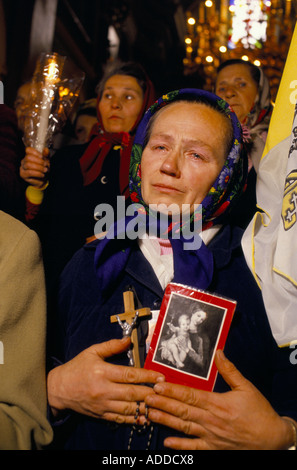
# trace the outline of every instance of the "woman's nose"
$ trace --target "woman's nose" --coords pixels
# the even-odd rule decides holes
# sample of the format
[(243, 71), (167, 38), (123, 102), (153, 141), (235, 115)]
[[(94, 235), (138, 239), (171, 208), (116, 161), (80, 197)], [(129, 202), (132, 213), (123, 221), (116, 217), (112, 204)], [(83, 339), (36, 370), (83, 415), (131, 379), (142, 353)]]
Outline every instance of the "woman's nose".
[(167, 155), (163, 161), (160, 169), (162, 173), (166, 173), (166, 174), (177, 178), (180, 177), (180, 157), (179, 152), (175, 151)]
[(121, 106), (121, 102), (119, 98), (115, 97), (113, 97), (111, 101), (111, 107), (115, 109), (119, 109)]
[(224, 93), (226, 97), (230, 98), (234, 96), (236, 92), (235, 93), (235, 88), (231, 85), (230, 85), (225, 88)]

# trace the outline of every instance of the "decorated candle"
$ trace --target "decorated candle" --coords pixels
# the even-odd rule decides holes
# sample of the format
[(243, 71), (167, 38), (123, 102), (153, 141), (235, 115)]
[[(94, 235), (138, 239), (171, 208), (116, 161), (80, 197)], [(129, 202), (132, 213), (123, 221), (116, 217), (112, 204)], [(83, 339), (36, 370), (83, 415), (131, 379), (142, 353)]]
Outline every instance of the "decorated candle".
[(42, 152), (45, 146), (48, 128), (49, 118), (53, 99), (55, 91), (55, 84), (57, 80), (59, 72), (57, 65), (54, 58), (49, 60), (49, 64), (45, 67), (44, 72), (45, 77), (42, 96), (42, 101), (40, 111), (40, 117), (36, 140), (36, 149)]

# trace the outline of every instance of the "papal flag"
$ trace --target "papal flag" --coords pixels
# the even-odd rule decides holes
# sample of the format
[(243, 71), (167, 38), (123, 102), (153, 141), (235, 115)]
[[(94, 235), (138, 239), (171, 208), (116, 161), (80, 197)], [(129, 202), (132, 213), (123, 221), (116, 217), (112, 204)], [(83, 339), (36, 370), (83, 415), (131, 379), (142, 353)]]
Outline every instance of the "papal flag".
[(273, 335), (279, 347), (293, 345), (297, 340), (297, 111), (297, 27), (295, 26), (287, 58), (283, 72), (272, 115), (268, 132), (266, 145), (259, 165), (257, 185), (257, 205), (263, 212), (257, 212), (244, 234), (242, 244), (246, 259), (262, 292), (264, 302)]

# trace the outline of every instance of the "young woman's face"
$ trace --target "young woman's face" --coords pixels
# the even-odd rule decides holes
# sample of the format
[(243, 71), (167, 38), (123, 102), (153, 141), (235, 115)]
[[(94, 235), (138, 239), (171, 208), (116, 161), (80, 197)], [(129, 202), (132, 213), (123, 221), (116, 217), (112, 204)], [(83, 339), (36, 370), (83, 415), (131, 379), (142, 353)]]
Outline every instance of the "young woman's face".
[(148, 204), (165, 204), (167, 207), (172, 204), (176, 204), (181, 212), (184, 204), (190, 205), (191, 213), (194, 209), (194, 204), (200, 204), (208, 193), (213, 183), (219, 174), (224, 164), (226, 157), (226, 142), (229, 129), (227, 119), (217, 111), (203, 104), (179, 102), (167, 106), (159, 111), (153, 124), (148, 143), (143, 151), (141, 162), (141, 188), (143, 200)]
[(238, 119), (242, 123), (254, 104), (258, 91), (258, 86), (252, 77), (248, 66), (241, 64), (235, 64), (227, 66), (218, 73), (216, 83), (215, 93), (229, 103), (236, 114)]
[(99, 103), (99, 110), (101, 115), (104, 128), (106, 132), (129, 132), (133, 127), (142, 108), (143, 100), (143, 91), (135, 78), (131, 76), (121, 75), (114, 75), (107, 80)]
[(204, 321), (206, 317), (206, 313), (203, 311), (197, 311), (192, 315), (192, 319), (195, 324), (196, 325), (200, 324)]

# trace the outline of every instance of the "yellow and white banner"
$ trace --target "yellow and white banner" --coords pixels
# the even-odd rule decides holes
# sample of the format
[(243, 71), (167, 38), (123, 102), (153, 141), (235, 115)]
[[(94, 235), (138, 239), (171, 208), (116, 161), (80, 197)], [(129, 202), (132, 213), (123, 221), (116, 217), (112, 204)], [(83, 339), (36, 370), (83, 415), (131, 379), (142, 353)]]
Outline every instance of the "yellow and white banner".
[(263, 299), (273, 335), (280, 348), (297, 342), (297, 115), (296, 111), (297, 91), (297, 27), (295, 27), (270, 123), (266, 144), (259, 166), (257, 184), (257, 205), (264, 213), (257, 212), (244, 234), (242, 244), (247, 262), (254, 275), (257, 282), (262, 291)]

